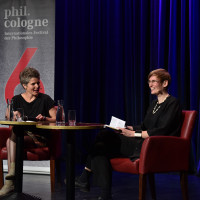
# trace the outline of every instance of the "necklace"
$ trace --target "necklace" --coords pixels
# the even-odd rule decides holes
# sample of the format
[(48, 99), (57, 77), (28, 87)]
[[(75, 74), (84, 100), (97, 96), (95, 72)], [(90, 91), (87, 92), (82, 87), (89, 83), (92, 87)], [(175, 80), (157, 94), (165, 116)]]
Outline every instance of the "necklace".
[[(161, 105), (159, 105), (158, 100), (157, 102), (153, 109), (152, 114), (154, 114), (160, 109)], [(169, 96), (168, 94), (162, 103), (166, 101), (166, 100)]]
[(155, 114), (160, 108), (160, 104), (158, 107), (158, 102), (157, 102), (153, 109), (152, 113)]

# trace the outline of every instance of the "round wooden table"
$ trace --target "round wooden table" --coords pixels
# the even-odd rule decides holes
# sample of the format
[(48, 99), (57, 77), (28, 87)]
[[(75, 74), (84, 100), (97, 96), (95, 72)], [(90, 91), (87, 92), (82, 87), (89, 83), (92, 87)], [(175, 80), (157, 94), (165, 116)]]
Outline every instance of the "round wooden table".
[(0, 124), (5, 125), (18, 126), (18, 132), (23, 134), (17, 134), (16, 147), (16, 153), (15, 172), (15, 187), (14, 192), (9, 194), (4, 197), (1, 197), (2, 200), (11, 200), (9, 199), (18, 200), (23, 200), (27, 199), (34, 200), (41, 200), (41, 198), (29, 195), (29, 194), (22, 193), (23, 177), (23, 158), (24, 140), (23, 127), (26, 126), (34, 126), (38, 123), (37, 122), (27, 121), (28, 122), (20, 121), (16, 121), (0, 120)]
[(98, 129), (102, 129), (104, 128), (104, 124), (90, 123), (77, 123), (76, 126), (68, 126), (67, 122), (65, 125), (61, 126), (56, 126), (56, 124), (54, 123), (37, 123), (36, 127), (38, 128), (45, 129), (60, 129), (64, 130), (64, 133), (66, 133), (66, 178), (66, 199), (69, 200), (74, 200), (75, 198), (75, 134), (77, 130), (81, 130)]

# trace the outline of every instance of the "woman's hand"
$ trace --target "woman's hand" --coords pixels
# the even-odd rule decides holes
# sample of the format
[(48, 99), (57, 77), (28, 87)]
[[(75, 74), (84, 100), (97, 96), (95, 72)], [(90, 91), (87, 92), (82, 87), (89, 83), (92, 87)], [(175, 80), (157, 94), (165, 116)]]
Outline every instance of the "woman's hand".
[(127, 137), (134, 137), (134, 133), (136, 132), (125, 128), (119, 128), (119, 130), (123, 131), (119, 134), (121, 134)]
[(39, 121), (45, 121), (53, 123), (56, 122), (56, 111), (55, 107), (54, 107), (50, 109), (49, 112), (50, 117), (46, 117), (40, 114), (35, 118)]
[(39, 121), (45, 121), (46, 119), (46, 117), (40, 114), (35, 118)]
[[(122, 131), (121, 134), (127, 137), (135, 137), (135, 131), (129, 130), (125, 128), (120, 128), (118, 129)], [(141, 133), (141, 137), (145, 139), (145, 138), (149, 137), (149, 136), (147, 131), (142, 131)]]
[(21, 121), (22, 120), (21, 115), (22, 114), (18, 111), (13, 111), (13, 121)]
[(133, 126), (127, 126), (126, 128), (133, 131)]

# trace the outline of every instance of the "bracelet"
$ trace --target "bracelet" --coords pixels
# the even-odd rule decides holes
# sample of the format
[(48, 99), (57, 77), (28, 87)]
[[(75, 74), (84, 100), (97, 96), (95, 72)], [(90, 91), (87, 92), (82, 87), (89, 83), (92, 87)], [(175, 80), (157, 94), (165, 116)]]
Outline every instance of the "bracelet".
[(142, 137), (142, 133), (136, 133), (135, 131), (134, 136), (137, 137)]

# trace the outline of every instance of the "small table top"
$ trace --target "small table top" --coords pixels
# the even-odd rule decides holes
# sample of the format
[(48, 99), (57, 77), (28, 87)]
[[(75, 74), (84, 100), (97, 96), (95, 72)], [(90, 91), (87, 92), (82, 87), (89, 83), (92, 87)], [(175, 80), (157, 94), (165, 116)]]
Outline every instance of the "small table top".
[(38, 122), (30, 121), (11, 121), (4, 119), (0, 119), (0, 124), (5, 125), (36, 125), (37, 123)]
[(0, 119), (0, 124), (5, 125), (34, 125), (37, 127), (35, 128), (48, 129), (61, 129), (68, 130), (73, 129), (71, 130), (76, 130), (81, 129), (79, 130), (86, 129), (99, 129), (104, 128), (104, 124), (94, 123), (76, 123), (76, 125), (74, 126), (69, 126), (67, 122), (66, 124), (61, 126), (56, 125), (56, 123), (41, 122), (29, 121), (11, 121), (4, 119)]
[(100, 129), (104, 128), (104, 124), (94, 123), (76, 123), (76, 125), (74, 126), (69, 126), (67, 122), (65, 125), (59, 126), (61, 125), (56, 125), (56, 123), (52, 123), (42, 122), (39, 123), (39, 121), (36, 125), (36, 128), (47, 129), (56, 129), (71, 130), (75, 130), (92, 129)]

